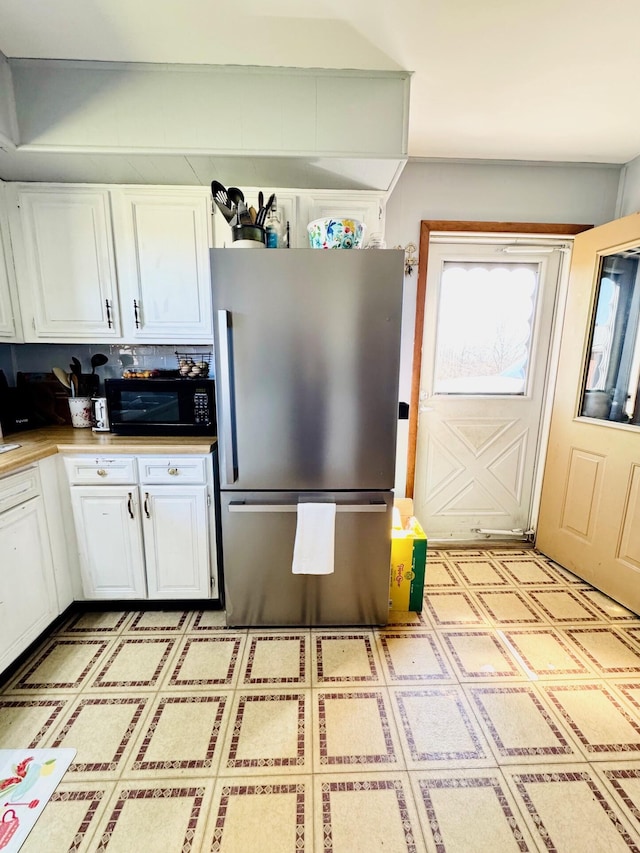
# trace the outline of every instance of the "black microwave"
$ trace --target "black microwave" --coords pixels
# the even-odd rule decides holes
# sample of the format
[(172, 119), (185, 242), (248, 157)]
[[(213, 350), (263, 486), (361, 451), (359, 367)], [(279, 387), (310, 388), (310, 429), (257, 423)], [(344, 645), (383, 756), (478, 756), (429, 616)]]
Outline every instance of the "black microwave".
[(129, 379), (105, 379), (105, 392), (110, 428), (113, 433), (123, 435), (183, 435), (187, 436), (214, 435), (216, 429), (215, 406), (215, 382), (211, 379), (186, 379), (133, 378)]

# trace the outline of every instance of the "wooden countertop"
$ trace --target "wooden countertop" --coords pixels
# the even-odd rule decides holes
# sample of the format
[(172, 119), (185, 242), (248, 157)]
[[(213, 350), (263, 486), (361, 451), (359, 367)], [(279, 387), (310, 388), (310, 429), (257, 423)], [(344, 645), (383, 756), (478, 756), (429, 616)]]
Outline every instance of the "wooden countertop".
[(68, 426), (50, 427), (15, 433), (0, 439), (0, 444), (20, 444), (19, 448), (0, 454), (0, 476), (57, 453), (86, 453), (99, 455), (128, 453), (135, 454), (165, 454), (169, 453), (192, 454), (209, 453), (217, 443), (217, 438), (213, 436), (198, 437), (118, 436), (108, 433), (97, 433), (89, 429), (79, 429)]

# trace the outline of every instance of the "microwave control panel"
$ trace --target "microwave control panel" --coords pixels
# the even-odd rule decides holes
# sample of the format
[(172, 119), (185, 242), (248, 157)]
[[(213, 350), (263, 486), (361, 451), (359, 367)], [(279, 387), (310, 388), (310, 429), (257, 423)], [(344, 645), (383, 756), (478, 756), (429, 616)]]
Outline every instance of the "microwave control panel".
[(200, 392), (196, 391), (194, 395), (194, 420), (196, 424), (208, 425), (212, 423), (211, 415), (208, 396), (206, 392)]

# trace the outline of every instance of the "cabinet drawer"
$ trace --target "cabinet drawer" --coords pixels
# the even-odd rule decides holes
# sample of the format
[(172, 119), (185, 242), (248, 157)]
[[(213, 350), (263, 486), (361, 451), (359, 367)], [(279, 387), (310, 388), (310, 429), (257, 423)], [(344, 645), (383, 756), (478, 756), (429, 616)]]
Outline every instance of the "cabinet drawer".
[(68, 456), (64, 461), (70, 485), (109, 484), (135, 484), (137, 480), (136, 462), (135, 457), (126, 456), (98, 457)]
[(37, 467), (33, 467), (25, 470), (8, 476), (0, 480), (0, 512), (5, 511), (41, 494), (41, 486), (39, 472)]
[(147, 456), (138, 457), (140, 472), (140, 483), (145, 484), (170, 484), (193, 483), (203, 484), (207, 482), (207, 461), (208, 457), (204, 456), (161, 456), (157, 457)]

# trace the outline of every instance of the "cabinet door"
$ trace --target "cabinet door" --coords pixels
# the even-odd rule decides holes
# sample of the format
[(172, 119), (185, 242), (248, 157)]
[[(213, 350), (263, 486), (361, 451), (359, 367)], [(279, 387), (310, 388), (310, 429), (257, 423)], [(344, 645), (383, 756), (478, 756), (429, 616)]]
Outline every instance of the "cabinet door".
[(0, 515), (0, 576), (2, 587), (0, 595), (0, 671), (6, 668), (57, 616), (57, 603), (50, 547), (42, 498), (36, 497)]
[(16, 338), (16, 330), (9, 286), (8, 269), (9, 258), (7, 253), (4, 248), (2, 232), (0, 230), (0, 339), (10, 340)]
[(57, 187), (53, 189), (20, 189), (18, 196), (19, 216), (14, 217), (13, 228), (19, 279), (24, 289), (27, 314), (31, 313), (31, 322), (25, 317), (25, 339), (30, 340), (89, 340), (93, 342), (118, 338), (120, 334), (109, 198), (107, 190)]
[(212, 337), (209, 255), (209, 196), (203, 193), (123, 191), (117, 237), (118, 261), (122, 290), (122, 310), (127, 340), (210, 342)]
[(208, 598), (210, 594), (210, 573), (208, 531), (208, 503), (206, 486), (145, 486), (140, 488), (143, 505), (143, 524), (149, 598)]
[(309, 247), (309, 242), (306, 227), (309, 222), (321, 218), (354, 218), (363, 222), (366, 227), (364, 238), (365, 246), (372, 233), (378, 233), (384, 235), (384, 207), (383, 198), (375, 193), (353, 193), (342, 192), (338, 193), (321, 193), (300, 197), (299, 232), (300, 246)]
[(71, 498), (78, 541), (82, 582), (85, 595), (87, 599), (133, 599), (146, 597), (145, 574), (137, 488), (132, 486), (73, 486), (71, 490)]

